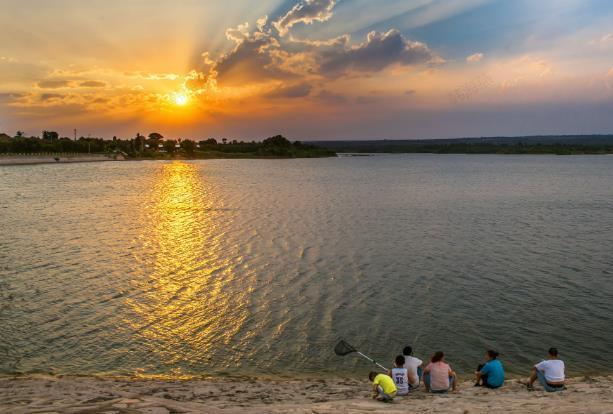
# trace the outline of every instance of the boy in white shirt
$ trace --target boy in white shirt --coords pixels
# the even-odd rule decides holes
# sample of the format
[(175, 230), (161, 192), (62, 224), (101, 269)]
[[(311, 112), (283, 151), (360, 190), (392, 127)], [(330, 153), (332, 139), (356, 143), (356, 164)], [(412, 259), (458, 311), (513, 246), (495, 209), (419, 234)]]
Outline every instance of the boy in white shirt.
[(409, 386), (411, 390), (419, 387), (420, 382), (423, 371), (423, 361), (413, 356), (412, 355), (412, 346), (406, 346), (403, 351), (403, 353), (405, 360), (404, 366), (407, 370), (409, 381)]
[(395, 359), (394, 368), (390, 370), (388, 375), (393, 379), (397, 389), (397, 396), (405, 396), (409, 394), (409, 381), (407, 371), (404, 367), (405, 359), (402, 355), (398, 355)]
[(546, 392), (553, 392), (565, 390), (565, 366), (562, 360), (558, 359), (558, 349), (551, 347), (548, 352), (548, 359), (544, 360), (537, 364), (532, 368), (532, 373), (528, 381), (527, 386), (528, 390), (533, 390), (533, 384), (537, 378), (545, 390)]

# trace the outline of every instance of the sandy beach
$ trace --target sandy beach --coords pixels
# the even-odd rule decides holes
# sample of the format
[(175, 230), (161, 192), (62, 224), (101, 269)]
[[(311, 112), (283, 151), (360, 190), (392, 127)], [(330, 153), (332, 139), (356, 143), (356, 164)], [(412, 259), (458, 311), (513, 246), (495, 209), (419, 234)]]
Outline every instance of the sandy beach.
[(457, 393), (445, 395), (429, 395), (420, 390), (406, 397), (397, 397), (393, 403), (386, 404), (371, 400), (367, 381), (352, 379), (324, 379), (274, 380), (242, 377), (238, 378), (183, 380), (166, 380), (34, 375), (30, 376), (0, 378), (0, 412), (17, 414), (34, 413), (144, 413), (156, 414), (179, 413), (321, 413), (462, 413), (613, 413), (613, 377), (586, 378), (582, 377), (570, 379), (567, 391), (550, 394), (537, 389), (530, 393), (516, 380), (508, 381), (502, 389), (492, 390), (472, 386), (472, 382), (463, 382)]

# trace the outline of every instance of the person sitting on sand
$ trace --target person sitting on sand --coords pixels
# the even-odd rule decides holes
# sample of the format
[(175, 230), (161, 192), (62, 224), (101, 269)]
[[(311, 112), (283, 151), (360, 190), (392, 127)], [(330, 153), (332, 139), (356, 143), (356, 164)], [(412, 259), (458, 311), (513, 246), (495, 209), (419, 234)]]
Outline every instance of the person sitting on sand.
[(479, 365), (475, 373), (476, 377), (476, 382), (475, 386), (484, 386), (493, 389), (501, 387), (504, 382), (504, 371), (502, 363), (497, 358), (499, 354), (498, 352), (492, 350), (488, 350), (485, 355), (485, 363)]
[(405, 396), (409, 394), (409, 381), (407, 371), (408, 370), (404, 367), (405, 363), (405, 359), (403, 355), (398, 355), (395, 359), (394, 365), (393, 369), (389, 371), (389, 376), (393, 379), (397, 389), (397, 396)]
[(454, 391), (456, 391), (457, 387), (456, 373), (451, 369), (450, 365), (445, 362), (444, 357), (444, 353), (441, 351), (437, 351), (432, 357), (430, 362), (424, 370), (424, 381), (427, 392), (438, 393), (444, 393), (448, 392), (450, 388)]
[(412, 356), (413, 351), (411, 346), (406, 346), (403, 351), (403, 355), (405, 359), (405, 363), (404, 366), (407, 370), (409, 381), (409, 386), (410, 390), (415, 389), (419, 387), (420, 382), (423, 372), (423, 361), (416, 357)]
[(528, 390), (533, 390), (533, 384), (537, 378), (543, 387), (547, 392), (554, 392), (566, 389), (565, 384), (565, 365), (563, 361), (558, 358), (558, 350), (553, 347), (548, 350), (548, 359), (544, 360), (537, 364), (532, 368), (532, 372), (527, 384)]
[(372, 381), (373, 387), (373, 394), (372, 398), (380, 401), (387, 402), (392, 402), (397, 392), (397, 389), (395, 384), (391, 377), (385, 374), (372, 371), (369, 374), (369, 380)]

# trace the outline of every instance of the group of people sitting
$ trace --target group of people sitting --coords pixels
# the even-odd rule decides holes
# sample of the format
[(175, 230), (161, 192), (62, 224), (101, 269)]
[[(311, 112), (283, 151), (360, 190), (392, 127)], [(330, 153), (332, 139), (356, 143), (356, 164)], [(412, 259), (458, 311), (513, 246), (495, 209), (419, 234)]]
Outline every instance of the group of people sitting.
[[(408, 346), (403, 349), (403, 354), (396, 357), (394, 363), (394, 367), (386, 373), (370, 372), (369, 379), (373, 386), (373, 398), (385, 402), (391, 402), (395, 396), (404, 396), (417, 389), (423, 380), (426, 392), (435, 393), (444, 393), (457, 390), (458, 382), (456, 373), (445, 360), (445, 354), (441, 351), (437, 351), (431, 358), (429, 363), (424, 367), (422, 360), (413, 356), (412, 347)], [(550, 348), (548, 352), (548, 358), (533, 366), (531, 375), (525, 384), (528, 390), (534, 390), (533, 385), (537, 378), (545, 391), (552, 392), (565, 390), (565, 369), (564, 362), (558, 358), (558, 352), (556, 348)], [(489, 349), (485, 354), (484, 362), (478, 365), (475, 375), (475, 386), (482, 386), (492, 389), (500, 388), (504, 384), (505, 374), (503, 365), (498, 358), (498, 352)]]

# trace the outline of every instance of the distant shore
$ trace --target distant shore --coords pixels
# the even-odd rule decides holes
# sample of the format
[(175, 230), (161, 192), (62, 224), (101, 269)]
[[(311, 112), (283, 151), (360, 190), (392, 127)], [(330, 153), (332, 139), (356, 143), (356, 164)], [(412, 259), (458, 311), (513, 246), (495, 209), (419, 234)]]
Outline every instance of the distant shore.
[(551, 412), (560, 413), (610, 413), (613, 406), (613, 377), (579, 377), (568, 380), (568, 389), (559, 393), (544, 393), (538, 386), (534, 392), (528, 392), (524, 385), (515, 380), (507, 381), (502, 389), (492, 390), (472, 386), (472, 382), (462, 382), (458, 392), (444, 395), (425, 394), (422, 389), (404, 397), (397, 397), (391, 405), (371, 400), (369, 382), (352, 379), (262, 379), (246, 377), (187, 380), (129, 379), (123, 378), (32, 375), (27, 376), (0, 377), (0, 412), (19, 414), (42, 412), (74, 413), (78, 412), (99, 413), (154, 413), (158, 414), (179, 413), (359, 413), (403, 413), (533, 413)]
[(285, 159), (308, 158), (324, 158), (335, 157), (337, 154), (329, 155), (309, 157), (295, 157), (238, 153), (234, 154), (230, 153), (201, 153), (193, 156), (179, 155), (181, 156), (163, 155), (144, 157), (130, 157), (116, 156), (104, 154), (56, 154), (40, 155), (0, 154), (0, 166), (30, 165), (45, 164), (57, 164), (87, 162), (124, 161), (142, 161), (147, 160), (151, 161), (196, 160), (221, 159)]
[(50, 154), (44, 155), (0, 155), (0, 166), (21, 165), (51, 164), (66, 163), (89, 162), (94, 162), (117, 161), (113, 157), (102, 154)]

